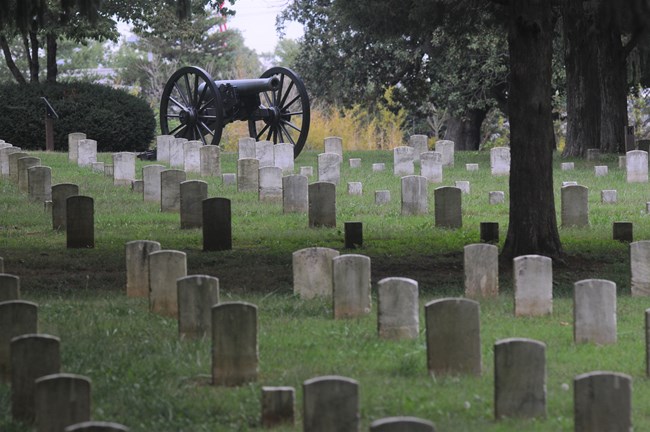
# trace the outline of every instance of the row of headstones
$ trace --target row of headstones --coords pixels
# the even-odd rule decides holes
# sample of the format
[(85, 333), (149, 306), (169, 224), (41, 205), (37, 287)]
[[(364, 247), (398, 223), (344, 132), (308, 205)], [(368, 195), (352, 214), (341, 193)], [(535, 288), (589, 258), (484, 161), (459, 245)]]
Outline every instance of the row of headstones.
[[(625, 156), (619, 156), (618, 167), (624, 169), (626, 172), (626, 179), (628, 183), (644, 183), (648, 182), (648, 152), (643, 150), (632, 150), (627, 152)], [(606, 176), (609, 172), (608, 166), (604, 165), (596, 165), (594, 168), (594, 175), (597, 177)], [(561, 171), (570, 171), (575, 168), (575, 164), (572, 162), (565, 162), (561, 164)], [(588, 160), (594, 160), (594, 157), (588, 158)]]
[(13, 420), (28, 424), (34, 424), (37, 432), (75, 432), (128, 431), (126, 427), (116, 423), (91, 421), (91, 380), (84, 376), (61, 372), (60, 349), (60, 339), (54, 336), (38, 333), (38, 305), (32, 302), (21, 300), (20, 289), (20, 280), (18, 276), (0, 273), (0, 382), (9, 383), (11, 387), (11, 411)]

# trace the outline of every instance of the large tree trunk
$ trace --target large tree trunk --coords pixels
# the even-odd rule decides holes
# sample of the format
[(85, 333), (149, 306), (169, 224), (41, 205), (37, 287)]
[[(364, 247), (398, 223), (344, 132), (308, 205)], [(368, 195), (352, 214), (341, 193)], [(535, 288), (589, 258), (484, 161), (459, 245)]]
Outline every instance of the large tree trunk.
[(552, 44), (554, 21), (550, 3), (546, 0), (509, 0), (508, 36), (510, 65), (509, 82), (509, 104), (511, 167), (509, 183), (510, 197), (509, 222), (508, 231), (502, 254), (507, 259), (527, 254), (539, 254), (559, 259), (563, 253), (557, 226), (553, 187), (552, 157), (553, 153), (553, 131), (551, 101), (552, 92), (551, 77)]
[(626, 55), (622, 44), (620, 28), (608, 1), (602, 1), (597, 15), (598, 25), (597, 43), (599, 48), (598, 55), (601, 103), (601, 122), (600, 145), (601, 151), (611, 153), (625, 153), (625, 129), (628, 125), (627, 110), (627, 72)]
[(487, 110), (475, 109), (470, 109), (461, 117), (451, 117), (447, 119), (444, 139), (454, 141), (455, 145), (455, 150), (470, 150), (474, 151), (479, 149), (481, 138), (480, 130), (483, 122), (487, 114)]
[(587, 149), (600, 148), (600, 127), (601, 119), (600, 82), (598, 74), (598, 54), (595, 21), (595, 12), (593, 8), (585, 7), (583, 0), (564, 0), (562, 6), (566, 79), (567, 107), (567, 124), (566, 145), (562, 156), (584, 156)]
[(36, 33), (30, 31), (30, 32), (22, 34), (23, 42), (28, 62), (30, 75), (30, 83), (39, 83), (39, 75), (40, 67), (38, 55), (39, 45), (38, 39)]
[(13, 59), (13, 56), (10, 49), (8, 41), (4, 35), (0, 35), (0, 46), (3, 52), (6, 64), (18, 84), (26, 84), (26, 80), (22, 73), (16, 65)]
[(47, 74), (46, 81), (49, 83), (55, 83), (57, 78), (58, 71), (58, 67), (56, 62), (57, 56), (57, 35), (53, 33), (49, 33), (46, 35), (47, 53)]

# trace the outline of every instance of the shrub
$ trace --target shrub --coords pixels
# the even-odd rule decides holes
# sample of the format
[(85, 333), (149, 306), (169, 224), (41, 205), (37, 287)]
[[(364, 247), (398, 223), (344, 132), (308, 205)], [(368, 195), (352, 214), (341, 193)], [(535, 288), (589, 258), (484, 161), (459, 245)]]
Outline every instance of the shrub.
[(45, 149), (45, 106), (40, 97), (46, 97), (59, 116), (54, 122), (54, 150), (67, 151), (67, 134), (74, 132), (84, 132), (89, 139), (97, 140), (98, 151), (107, 152), (132, 151), (142, 151), (148, 148), (154, 138), (155, 122), (154, 113), (146, 102), (123, 91), (101, 85), (86, 83), (58, 83), (56, 84), (32, 84), (26, 85), (6, 84), (0, 85), (0, 100), (2, 104), (0, 119), (0, 139), (25, 149), (38, 150)]

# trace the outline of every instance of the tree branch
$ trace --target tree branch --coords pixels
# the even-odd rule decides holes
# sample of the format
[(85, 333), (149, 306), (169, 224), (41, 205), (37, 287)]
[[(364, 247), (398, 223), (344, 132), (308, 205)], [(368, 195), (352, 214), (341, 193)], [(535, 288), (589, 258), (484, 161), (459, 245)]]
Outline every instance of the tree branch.
[(26, 84), (26, 81), (23, 75), (14, 62), (12, 54), (7, 40), (4, 35), (0, 35), (0, 46), (3, 52), (7, 66), (12, 74), (15, 80), (20, 84)]

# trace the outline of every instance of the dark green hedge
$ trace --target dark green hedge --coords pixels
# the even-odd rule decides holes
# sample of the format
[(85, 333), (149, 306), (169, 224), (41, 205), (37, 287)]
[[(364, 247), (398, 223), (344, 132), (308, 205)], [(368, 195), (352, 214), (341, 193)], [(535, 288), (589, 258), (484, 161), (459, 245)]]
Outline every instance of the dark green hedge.
[(89, 139), (97, 140), (98, 151), (110, 152), (129, 151), (142, 151), (148, 148), (154, 138), (155, 130), (155, 115), (147, 103), (141, 99), (125, 92), (101, 85), (84, 83), (62, 83), (58, 84), (31, 84), (27, 85), (7, 84), (0, 85), (0, 139), (26, 149), (45, 150), (45, 105), (40, 97), (45, 96), (60, 117), (54, 121), (55, 141), (55, 150), (67, 152), (67, 134), (74, 132), (84, 132)]

